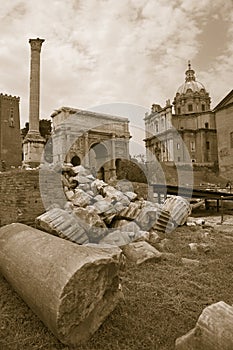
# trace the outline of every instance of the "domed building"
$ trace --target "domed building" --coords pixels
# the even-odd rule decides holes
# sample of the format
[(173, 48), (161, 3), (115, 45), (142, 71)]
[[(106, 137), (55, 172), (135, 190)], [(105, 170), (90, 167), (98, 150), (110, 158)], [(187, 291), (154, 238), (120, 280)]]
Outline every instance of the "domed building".
[(164, 108), (153, 103), (151, 113), (145, 117), (145, 122), (146, 136), (145, 140), (147, 153), (147, 161), (151, 162), (154, 155), (161, 162), (172, 162), (176, 164), (186, 164), (191, 162), (203, 166), (215, 166), (218, 159), (215, 115), (210, 108), (211, 99), (203, 84), (196, 80), (195, 73), (191, 66), (190, 62), (188, 62), (188, 68), (185, 73), (185, 81), (178, 89), (174, 98), (173, 104), (174, 114), (172, 111), (172, 106), (168, 99)]
[(205, 88), (203, 84), (196, 80), (195, 75), (195, 71), (191, 67), (190, 60), (188, 64), (188, 70), (184, 73), (186, 74), (185, 81), (178, 89), (174, 100), (173, 104), (175, 108), (175, 114), (185, 114), (203, 112), (210, 110), (210, 106), (211, 100), (208, 93)]

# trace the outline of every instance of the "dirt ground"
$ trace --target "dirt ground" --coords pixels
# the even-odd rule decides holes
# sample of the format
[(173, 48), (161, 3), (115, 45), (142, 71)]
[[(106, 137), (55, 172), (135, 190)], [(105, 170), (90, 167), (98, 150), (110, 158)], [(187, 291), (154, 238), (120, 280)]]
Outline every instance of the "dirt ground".
[[(175, 339), (184, 334), (194, 327), (199, 316), (205, 307), (220, 300), (233, 305), (233, 296), (232, 292), (233, 278), (233, 216), (225, 216), (223, 225), (219, 225), (220, 217), (213, 216), (206, 220), (206, 225), (189, 227), (185, 226), (179, 227), (172, 233), (168, 235), (161, 235), (162, 239), (167, 238), (162, 244), (154, 245), (161, 251), (172, 253), (167, 259), (156, 263), (152, 261), (139, 266), (127, 262), (126, 270), (122, 277), (122, 283), (124, 298), (113, 312), (106, 320), (100, 328), (86, 344), (75, 348), (75, 350), (169, 350), (174, 349)], [(33, 313), (14, 291), (2, 276), (0, 276), (0, 350), (68, 350), (68, 347), (60, 343)], [(209, 248), (200, 250), (196, 252), (191, 251), (188, 243), (207, 243)], [(181, 260), (182, 257), (200, 260), (200, 265), (184, 265)]]

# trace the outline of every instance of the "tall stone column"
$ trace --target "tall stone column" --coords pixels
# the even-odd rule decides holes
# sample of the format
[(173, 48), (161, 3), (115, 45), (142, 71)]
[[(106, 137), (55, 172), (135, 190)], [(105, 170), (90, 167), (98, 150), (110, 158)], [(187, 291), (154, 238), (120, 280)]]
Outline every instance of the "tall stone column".
[(116, 178), (116, 148), (115, 150), (116, 135), (114, 134), (112, 134), (111, 145), (111, 161), (110, 159), (111, 163), (110, 176), (112, 178)]
[(40, 135), (39, 128), (40, 99), (40, 55), (42, 44), (45, 40), (37, 38), (38, 39), (29, 39), (29, 41), (31, 48), (30, 78), (30, 86), (29, 109), (29, 130), (24, 141), (23, 147), (24, 159), (24, 164), (27, 164), (33, 167), (38, 166), (41, 162), (41, 157), (44, 149), (45, 139)]
[(85, 134), (84, 132), (84, 166), (88, 168), (90, 166), (89, 153), (89, 135), (87, 131)]

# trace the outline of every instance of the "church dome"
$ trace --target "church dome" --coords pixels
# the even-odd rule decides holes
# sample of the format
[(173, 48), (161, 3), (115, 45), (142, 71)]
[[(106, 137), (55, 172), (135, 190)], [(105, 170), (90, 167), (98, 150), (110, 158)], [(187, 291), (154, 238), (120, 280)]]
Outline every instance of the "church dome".
[(195, 80), (196, 81), (190, 81), (186, 82), (179, 87), (177, 91), (177, 93), (181, 94), (185, 94), (189, 88), (190, 90), (191, 88), (192, 92), (199, 92), (204, 89), (205, 91), (205, 88), (203, 84)]
[(205, 90), (205, 88), (203, 84), (197, 81), (196, 80), (195, 76), (195, 72), (192, 68), (191, 70), (191, 65), (189, 61), (188, 66), (188, 70), (184, 73), (186, 74), (185, 83), (180, 86), (177, 91), (177, 93), (181, 94), (185, 94), (189, 88), (192, 92), (199, 92), (202, 90), (206, 91)]
[(195, 71), (191, 67), (190, 60), (188, 63), (188, 68), (185, 73), (185, 81), (178, 89), (174, 98), (173, 104), (175, 109), (175, 114), (180, 115), (195, 113), (205, 112), (210, 110), (210, 104), (211, 100), (208, 93), (205, 88), (203, 84), (196, 80)]

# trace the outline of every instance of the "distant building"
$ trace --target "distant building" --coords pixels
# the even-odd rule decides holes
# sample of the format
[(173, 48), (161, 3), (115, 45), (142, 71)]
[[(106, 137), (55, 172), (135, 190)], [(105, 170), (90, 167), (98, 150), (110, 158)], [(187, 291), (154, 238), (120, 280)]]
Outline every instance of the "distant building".
[(99, 177), (107, 181), (109, 178), (116, 176), (116, 169), (121, 159), (129, 159), (129, 143), (130, 135), (128, 126), (130, 121), (126, 118), (72, 108), (66, 107), (62, 107), (54, 112), (51, 116), (53, 121), (53, 132), (52, 136), (53, 144), (53, 163), (71, 162), (74, 165), (83, 165), (97, 172)]
[(19, 104), (20, 98), (13, 96), (0, 93), (0, 98), (0, 169), (1, 171), (9, 169), (11, 167), (19, 167), (22, 163), (22, 151), (21, 140), (20, 127), (19, 108)]
[(172, 115), (172, 106), (168, 99), (164, 108), (157, 105), (152, 105), (151, 113), (145, 117), (146, 138), (145, 139), (148, 162), (155, 155), (158, 160), (162, 162), (172, 162), (184, 164), (190, 162), (196, 163), (200, 165), (213, 166), (218, 161), (217, 148), (217, 139), (216, 132), (215, 115), (210, 109), (210, 97), (204, 86), (196, 80), (194, 71), (189, 62), (187, 71), (185, 72), (186, 76), (185, 81), (178, 89), (173, 102), (175, 113)]
[(220, 174), (232, 181), (233, 181), (233, 90), (231, 90), (214, 109), (215, 114), (217, 131), (218, 147), (218, 158)]

